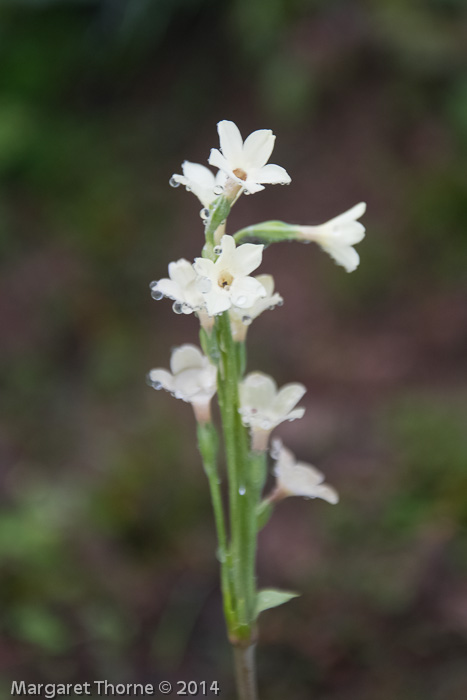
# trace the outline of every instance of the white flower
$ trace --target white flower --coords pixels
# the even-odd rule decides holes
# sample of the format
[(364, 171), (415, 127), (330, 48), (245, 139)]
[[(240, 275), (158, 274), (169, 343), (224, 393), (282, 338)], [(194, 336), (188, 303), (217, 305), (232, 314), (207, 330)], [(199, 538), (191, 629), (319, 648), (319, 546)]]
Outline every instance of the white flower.
[(196, 258), (194, 268), (201, 280), (198, 286), (204, 297), (208, 314), (211, 316), (219, 314), (234, 306), (241, 308), (249, 308), (261, 297), (266, 296), (266, 291), (261, 283), (248, 275), (260, 265), (262, 258), (263, 245), (249, 244), (244, 244), (236, 248), (235, 241), (232, 236), (224, 235), (221, 240), (221, 253), (215, 262), (205, 258)]
[(266, 448), (268, 436), (272, 429), (286, 420), (291, 421), (301, 418), (306, 410), (302, 407), (294, 408), (306, 392), (306, 388), (300, 383), (290, 383), (285, 385), (278, 391), (276, 383), (273, 378), (261, 372), (252, 372), (247, 375), (239, 385), (240, 406), (239, 411), (242, 417), (242, 422), (252, 429), (252, 443), (253, 449), (262, 450)]
[(164, 369), (152, 369), (147, 376), (148, 383), (156, 389), (163, 388), (184, 401), (192, 404), (198, 420), (203, 422), (209, 419), (210, 413), (209, 404), (217, 389), (217, 369), (201, 351), (198, 347), (191, 344), (185, 344), (173, 350), (170, 362), (170, 372)]
[(274, 147), (275, 137), (271, 130), (258, 130), (249, 135), (244, 143), (237, 125), (231, 121), (223, 120), (218, 123), (218, 129), (221, 151), (212, 148), (209, 159), (209, 163), (223, 171), (226, 175), (236, 182), (245, 191), (252, 194), (264, 189), (264, 184), (289, 184), (291, 179), (285, 169), (277, 165), (272, 164), (266, 165)]
[(202, 310), (205, 306), (205, 300), (198, 288), (198, 277), (191, 263), (184, 259), (181, 259), (175, 262), (171, 262), (168, 267), (169, 277), (151, 283), (150, 287), (153, 298), (160, 299), (164, 296), (174, 300), (174, 310), (178, 313), (190, 314), (195, 310)]
[(324, 475), (312, 465), (297, 461), (293, 453), (282, 445), (281, 440), (274, 440), (272, 453), (276, 461), (274, 472), (277, 479), (276, 488), (269, 500), (276, 501), (289, 496), (302, 496), (308, 498), (320, 498), (332, 504), (338, 503), (339, 497), (336, 491), (331, 487), (324, 483)]
[(356, 220), (363, 215), (366, 209), (366, 204), (361, 202), (342, 214), (319, 226), (298, 226), (298, 239), (304, 241), (314, 241), (333, 257), (336, 263), (342, 266), (349, 272), (354, 271), (358, 266), (360, 258), (352, 246), (360, 242), (365, 237), (365, 227)]
[(221, 192), (221, 189), (226, 181), (227, 177), (223, 171), (219, 171), (216, 175), (206, 167), (200, 164), (185, 161), (182, 165), (183, 175), (174, 174), (169, 182), (175, 187), (181, 184), (194, 193), (202, 203), (204, 207), (208, 207)]
[(283, 303), (283, 299), (278, 293), (274, 293), (274, 280), (272, 275), (257, 275), (255, 279), (260, 282), (266, 291), (266, 296), (257, 300), (251, 307), (241, 309), (234, 306), (230, 309), (229, 314), (231, 322), (232, 334), (235, 340), (239, 341), (245, 339), (248, 325), (267, 309), (273, 309), (274, 307)]

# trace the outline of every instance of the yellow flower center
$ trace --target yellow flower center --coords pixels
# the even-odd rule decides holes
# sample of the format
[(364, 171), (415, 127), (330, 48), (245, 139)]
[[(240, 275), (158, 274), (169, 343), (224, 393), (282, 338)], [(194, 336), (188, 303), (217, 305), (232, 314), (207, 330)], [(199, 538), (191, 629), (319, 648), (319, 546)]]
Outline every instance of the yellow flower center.
[(235, 176), (240, 179), (244, 181), (247, 179), (247, 174), (243, 169), (239, 168), (236, 169), (232, 171)]
[(229, 289), (229, 288), (232, 283), (234, 278), (233, 277), (228, 271), (222, 271), (220, 275), (219, 274), (218, 283), (219, 287), (223, 288), (224, 289)]

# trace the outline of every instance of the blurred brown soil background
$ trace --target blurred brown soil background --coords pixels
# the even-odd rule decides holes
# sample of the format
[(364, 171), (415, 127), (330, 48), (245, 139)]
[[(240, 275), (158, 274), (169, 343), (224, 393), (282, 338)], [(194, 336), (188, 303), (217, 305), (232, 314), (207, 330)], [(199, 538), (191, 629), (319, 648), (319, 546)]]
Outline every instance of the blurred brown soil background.
[(298, 380), (308, 387), (305, 418), (276, 431), (300, 458), (318, 466), (342, 496), (338, 506), (292, 499), (280, 505), (260, 539), (259, 584), (299, 590), (302, 597), (261, 617), (259, 659), (261, 697), (332, 700), (461, 700), (467, 696), (467, 75), (466, 71), (467, 7), (461, 0), (432, 0), (428, 2), (289, 0), (158, 0), (55, 0), (0, 2), (0, 265), (1, 388), (0, 449), (0, 686), (6, 698), (12, 678), (34, 682), (219, 680), (222, 698), (233, 698), (229, 650), (224, 639), (213, 526), (207, 489), (196, 447), (191, 408), (144, 385), (149, 368), (168, 365), (171, 346), (198, 340), (196, 319), (174, 315), (169, 301), (153, 302), (148, 282), (166, 275), (168, 261), (199, 255), (203, 231), (196, 198), (167, 184), (184, 159), (203, 162), (217, 144), (216, 121), (233, 118), (245, 136), (256, 128), (272, 128), (278, 137), (272, 160), (292, 174), (291, 187), (273, 187), (240, 201), (229, 221), (229, 232), (266, 218), (319, 224), (362, 200), (368, 202), (360, 269), (349, 275), (316, 247), (285, 244), (266, 250), (261, 272), (272, 272), (285, 306), (259, 318), (249, 331), (249, 368), (270, 372), (280, 384)]

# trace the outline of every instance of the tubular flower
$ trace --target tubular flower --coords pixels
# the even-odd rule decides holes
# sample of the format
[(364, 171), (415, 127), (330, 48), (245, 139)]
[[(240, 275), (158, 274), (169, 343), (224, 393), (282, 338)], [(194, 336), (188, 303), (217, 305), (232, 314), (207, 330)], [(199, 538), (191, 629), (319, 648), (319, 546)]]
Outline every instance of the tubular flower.
[(314, 241), (334, 259), (337, 264), (343, 266), (347, 272), (352, 272), (358, 267), (360, 259), (358, 254), (352, 246), (360, 242), (365, 237), (365, 227), (357, 220), (365, 213), (366, 204), (361, 202), (342, 214), (319, 226), (299, 226), (297, 239), (306, 242)]
[(181, 259), (175, 262), (171, 262), (168, 266), (169, 278), (165, 278), (155, 281), (150, 284), (151, 294), (156, 300), (160, 299), (164, 296), (174, 300), (174, 312), (179, 313), (189, 314), (196, 310), (202, 310), (206, 306), (204, 297), (198, 289), (198, 278), (192, 264), (185, 259)]
[(301, 418), (306, 410), (302, 407), (294, 408), (306, 392), (306, 388), (301, 383), (290, 383), (285, 385), (278, 391), (276, 383), (273, 378), (261, 372), (252, 372), (247, 375), (239, 385), (240, 411), (243, 423), (251, 428), (252, 434), (252, 447), (256, 450), (262, 450), (266, 449), (269, 434), (275, 427), (286, 420), (291, 421)]
[(248, 194), (252, 194), (264, 190), (264, 184), (289, 184), (292, 180), (285, 169), (277, 165), (271, 164), (266, 165), (274, 147), (275, 137), (271, 130), (262, 129), (252, 132), (243, 143), (241, 134), (235, 122), (224, 120), (218, 123), (218, 130), (220, 141), (220, 150), (212, 148), (208, 162), (222, 171)]
[(164, 369), (153, 369), (148, 373), (147, 380), (149, 385), (156, 389), (163, 388), (177, 398), (192, 404), (198, 421), (205, 422), (210, 419), (210, 402), (217, 389), (217, 369), (201, 351), (198, 347), (191, 344), (185, 344), (173, 350), (170, 362), (170, 372)]
[(236, 247), (234, 238), (225, 234), (220, 243), (221, 253), (215, 262), (205, 258), (197, 258), (193, 266), (200, 279), (197, 287), (204, 297), (207, 313), (211, 316), (222, 313), (233, 306), (241, 308), (249, 308), (259, 299), (266, 296), (266, 291), (260, 281), (248, 275), (260, 265), (262, 258), (263, 245), (245, 244)]
[(274, 440), (271, 453), (276, 461), (274, 471), (277, 481), (275, 489), (269, 498), (269, 502), (278, 501), (290, 496), (301, 496), (307, 498), (320, 498), (332, 504), (338, 504), (339, 497), (335, 489), (324, 483), (324, 475), (312, 465), (297, 461), (293, 453), (282, 445), (281, 440)]
[(217, 196), (222, 193), (223, 187), (226, 181), (227, 177), (223, 171), (219, 171), (216, 175), (208, 168), (200, 164), (185, 161), (182, 165), (183, 175), (174, 174), (169, 182), (176, 188), (179, 184), (185, 186), (188, 191), (192, 191), (198, 198), (204, 207), (208, 207)]
[(271, 309), (283, 303), (283, 299), (278, 293), (274, 293), (274, 280), (272, 275), (259, 275), (254, 278), (260, 282), (266, 291), (266, 296), (257, 300), (251, 307), (242, 309), (236, 307), (232, 307), (229, 312), (233, 338), (237, 341), (244, 341), (246, 336), (247, 329), (251, 322), (266, 310)]

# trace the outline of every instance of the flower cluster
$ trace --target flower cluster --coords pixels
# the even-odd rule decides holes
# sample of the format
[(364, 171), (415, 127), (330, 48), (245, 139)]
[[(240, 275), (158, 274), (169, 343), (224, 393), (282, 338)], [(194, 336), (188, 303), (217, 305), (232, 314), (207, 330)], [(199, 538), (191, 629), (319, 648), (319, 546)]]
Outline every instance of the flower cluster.
[[(237, 126), (233, 122), (224, 120), (218, 123), (220, 149), (212, 149), (207, 162), (219, 170), (216, 174), (203, 165), (186, 161), (182, 165), (182, 174), (174, 174), (169, 183), (174, 187), (182, 185), (196, 196), (204, 207), (200, 212), (206, 227), (206, 243), (201, 256), (191, 262), (183, 258), (169, 264), (167, 277), (150, 283), (151, 293), (154, 299), (168, 298), (172, 300), (174, 313), (196, 315), (201, 323), (203, 351), (189, 343), (173, 350), (170, 371), (154, 368), (148, 375), (148, 383), (155, 388), (164, 388), (176, 397), (192, 404), (198, 422), (203, 425), (211, 421), (210, 404), (223, 370), (219, 363), (223, 349), (217, 332), (220, 327), (220, 317), (227, 317), (231, 340), (241, 351), (237, 357), (244, 357), (244, 344), (249, 325), (266, 310), (281, 305), (284, 299), (276, 292), (272, 275), (251, 275), (261, 264), (265, 245), (281, 240), (314, 241), (350, 273), (359, 265), (359, 257), (353, 246), (364, 238), (365, 229), (358, 220), (365, 211), (365, 204), (361, 203), (319, 226), (300, 226), (271, 222), (251, 227), (233, 236), (225, 234), (225, 218), (242, 193), (253, 194), (263, 190), (265, 184), (290, 184), (291, 178), (283, 167), (268, 163), (276, 139), (271, 131), (263, 129), (253, 132), (244, 142)], [(306, 410), (297, 406), (307, 389), (300, 383), (288, 383), (279, 390), (274, 380), (263, 372), (252, 372), (243, 377), (244, 367), (239, 367), (237, 391), (237, 410), (244, 427), (250, 431), (252, 454), (266, 454), (271, 433), (280, 423), (301, 418)], [(292, 494), (312, 498), (318, 497), (337, 504), (338, 496), (332, 488), (323, 483), (324, 477), (315, 468), (297, 461), (290, 451), (275, 440), (274, 447), (276, 486), (268, 500), (270, 504)], [(255, 242), (243, 242), (245, 231)]]
[[(350, 273), (359, 265), (359, 257), (353, 246), (364, 238), (365, 229), (358, 220), (366, 210), (363, 202), (321, 225), (303, 226), (276, 221), (263, 222), (227, 235), (226, 218), (242, 194), (253, 194), (263, 190), (265, 184), (289, 184), (291, 179), (283, 167), (268, 163), (276, 138), (270, 130), (255, 130), (244, 142), (236, 124), (223, 120), (218, 125), (220, 148), (211, 150), (208, 163), (219, 170), (215, 173), (203, 165), (184, 161), (181, 173), (173, 175), (169, 183), (175, 187), (182, 185), (197, 196), (203, 207), (200, 214), (206, 228), (201, 255), (192, 262), (183, 258), (169, 264), (167, 276), (150, 284), (153, 299), (171, 298), (176, 314), (195, 314), (200, 323), (200, 347), (187, 343), (173, 350), (169, 369), (153, 368), (147, 375), (147, 383), (155, 389), (163, 389), (192, 406), (197, 424), (198, 447), (209, 486), (217, 535), (224, 611), (230, 640), (236, 647), (238, 687), (242, 698), (255, 698), (252, 652), (256, 637), (256, 621), (260, 613), (294, 598), (298, 594), (274, 589), (257, 590), (255, 560), (258, 532), (265, 525), (277, 503), (291, 496), (323, 500), (335, 505), (339, 500), (337, 492), (325, 482), (324, 475), (312, 465), (297, 460), (292, 452), (271, 434), (284, 422), (301, 419), (306, 411), (301, 402), (307, 389), (300, 382), (288, 383), (279, 388), (273, 378), (260, 371), (246, 373), (246, 339), (249, 326), (265, 311), (274, 309), (284, 303), (270, 274), (253, 274), (261, 266), (265, 246), (282, 241), (315, 242)], [(229, 498), (224, 498), (217, 458), (220, 434), (211, 414), (211, 402), (216, 393), (222, 427)], [(263, 495), (267, 477), (267, 462), (269, 453), (275, 462), (273, 470), (275, 484), (267, 495)]]

